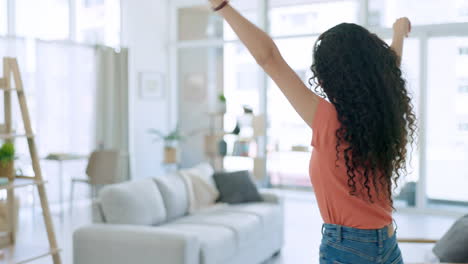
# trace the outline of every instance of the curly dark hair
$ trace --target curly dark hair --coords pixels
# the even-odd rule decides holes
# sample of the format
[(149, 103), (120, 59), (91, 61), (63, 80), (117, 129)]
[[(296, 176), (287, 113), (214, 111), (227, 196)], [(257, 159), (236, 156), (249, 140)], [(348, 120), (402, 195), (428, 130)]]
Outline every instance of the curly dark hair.
[(399, 57), (384, 41), (364, 28), (356, 24), (342, 23), (332, 28), (320, 35), (314, 47), (314, 56), (311, 68), (313, 76), (309, 81), (310, 85), (315, 85), (315, 91), (322, 97), (328, 97), (329, 101), (335, 106), (341, 127), (336, 131), (337, 142), (336, 147), (336, 155), (337, 161), (343, 157), (346, 165), (350, 195), (359, 196), (371, 202), (376, 198), (372, 196), (371, 185), (378, 197), (382, 193), (388, 198), (393, 208), (392, 187), (396, 188), (397, 182), (401, 175), (406, 174), (407, 148), (410, 143), (414, 143), (417, 127), (410, 96), (406, 87), (406, 83), (399, 66)]

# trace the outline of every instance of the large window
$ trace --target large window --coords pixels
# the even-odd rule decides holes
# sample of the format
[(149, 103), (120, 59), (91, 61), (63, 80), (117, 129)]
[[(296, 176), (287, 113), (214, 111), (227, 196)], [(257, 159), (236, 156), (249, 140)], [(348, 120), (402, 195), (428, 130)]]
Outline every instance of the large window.
[[(35, 133), (40, 157), (42, 158), (53, 152), (89, 154), (95, 147), (96, 81), (96, 72), (97, 50), (92, 46), (79, 44), (78, 42), (116, 46), (120, 45), (120, 0), (10, 0), (0, 0), (0, 35), (10, 34), (8, 38), (0, 38), (0, 58), (7, 56), (17, 57), (24, 83), (33, 129)], [(58, 165), (53, 162), (41, 162), (44, 177), (50, 181), (51, 201), (57, 201), (58, 191)], [(15, 143), (19, 159), (16, 164), (26, 174), (32, 173), (31, 163), (27, 154), (27, 141), (19, 140)], [(64, 177), (84, 176), (86, 160), (67, 163), (64, 167)], [(13, 128), (19, 132), (23, 130), (18, 105), (14, 105), (14, 119)], [(34, 200), (31, 192), (25, 192), (20, 202), (28, 204)], [(6, 6), (9, 2), (13, 6)]]
[(77, 40), (80, 42), (93, 43), (91, 44), (100, 43), (112, 46), (117, 46), (120, 42), (120, 5), (118, 0), (77, 0), (76, 14)]
[(244, 144), (249, 144), (249, 150), (254, 147), (255, 140), (252, 139), (253, 133), (252, 125), (247, 119), (246, 122), (251, 124), (241, 124), (249, 116), (244, 113), (244, 109), (252, 109), (253, 115), (257, 115), (261, 112), (259, 104), (260, 98), (259, 88), (261, 85), (261, 71), (253, 58), (244, 46), (239, 43), (233, 43), (224, 45), (224, 94), (227, 99), (227, 111), (224, 117), (224, 130), (227, 132), (233, 132), (237, 127), (240, 128), (238, 135), (232, 134), (224, 136), (228, 146), (228, 155), (224, 160), (223, 168), (233, 170), (246, 168), (253, 169), (254, 165), (253, 159), (256, 155), (251, 152), (247, 155), (239, 153), (238, 148), (240, 142), (247, 142)]
[[(87, 46), (66, 44), (51, 43), (47, 41), (34, 41), (17, 38), (0, 39), (0, 59), (6, 56), (17, 57), (23, 82), (33, 129), (40, 158), (44, 158), (50, 153), (70, 153), (89, 154), (95, 147), (96, 81), (96, 49)], [(49, 181), (51, 193), (50, 199), (53, 203), (58, 200), (59, 176), (59, 168), (56, 162), (41, 162), (43, 176)], [(15, 143), (18, 159), (15, 163), (17, 168), (22, 170), (27, 175), (33, 174), (26, 140), (19, 138)], [(84, 174), (86, 160), (67, 163), (64, 167), (64, 177), (76, 177)], [(16, 95), (13, 95), (13, 129), (19, 133), (25, 132)], [(33, 201), (33, 193), (27, 190), (19, 190), (22, 203), (28, 204)], [(0, 120), (3, 120), (3, 108), (0, 108)], [(3, 62), (0, 62), (0, 72), (3, 67)], [(69, 190), (65, 186), (65, 191)]]
[[(427, 204), (452, 202), (468, 204), (468, 196), (462, 187), (468, 178), (466, 162), (468, 158), (468, 111), (465, 106), (468, 102), (468, 32), (462, 28), (468, 28), (468, 2), (461, 0), (438, 1), (434, 0), (417, 0), (413, 1), (395, 0), (372, 0), (366, 1), (350, 0), (309, 1), (301, 0), (257, 0), (253, 1), (236, 1), (237, 8), (246, 16), (271, 34), (286, 60), (306, 84), (311, 75), (309, 68), (312, 61), (312, 51), (315, 39), (325, 30), (342, 22), (363, 23), (387, 42), (391, 42), (391, 27), (396, 18), (407, 15), (412, 21), (413, 32), (405, 42), (402, 69), (418, 120), (418, 139), (408, 155), (408, 176), (401, 179), (395, 193), (398, 207), (405, 206), (425, 208)], [(205, 7), (181, 6), (178, 10), (179, 31), (178, 44), (183, 44), (180, 48), (186, 49), (192, 45), (222, 49), (223, 71), (216, 73), (222, 76), (222, 88), (228, 100), (227, 114), (224, 119), (224, 128), (228, 133), (234, 128), (237, 115), (242, 112), (242, 104), (251, 105), (256, 112), (267, 111), (266, 141), (263, 146), (266, 153), (266, 174), (271, 184), (279, 186), (302, 186), (310, 189), (308, 162), (310, 157), (312, 132), (303, 122), (271, 80), (264, 81), (262, 73), (248, 53), (229, 28), (220, 18), (206, 11)], [(199, 18), (193, 20), (182, 18), (188, 11)], [(247, 169), (251, 167), (251, 163), (239, 163)]]
[[(341, 1), (324, 1), (311, 4), (309, 1), (299, 4), (292, 1), (276, 1), (270, 11), (271, 34), (274, 36), (304, 34), (320, 33), (331, 27), (344, 22), (358, 22), (358, 9), (359, 11), (358, 1), (354, 0), (343, 0)], [(293, 2), (292, 4), (287, 2)]]
[(369, 0), (369, 6), (370, 10), (369, 15), (369, 24), (372, 26), (378, 26), (391, 27), (396, 17), (408, 16), (411, 20), (413, 25), (424, 25), (448, 23), (468, 22), (468, 2), (464, 0), (446, 0), (442, 1), (438, 0), (413, 0), (409, 1), (405, 0)]
[[(271, 34), (276, 38), (276, 43), (285, 59), (308, 87), (308, 80), (311, 76), (312, 52), (315, 41), (320, 33), (331, 27), (343, 22), (358, 23), (359, 1), (351, 0), (341, 0), (339, 1), (324, 1), (312, 3), (308, 1), (272, 1), (269, 16)], [(310, 186), (310, 181), (308, 173), (308, 165), (311, 153), (311, 145), (312, 132), (295, 111), (275, 84), (270, 79), (268, 83), (267, 102), (268, 109), (267, 172), (273, 185), (280, 186)], [(303, 34), (310, 35), (304, 38)]]
[(69, 0), (44, 0), (40, 1), (34, 0), (15, 0), (16, 20), (16, 35), (44, 39), (67, 39), (69, 36)]
[[(39, 1), (35, 0), (0, 0), (0, 35), (4, 35), (8, 33), (12, 36), (16, 36), (46, 40), (69, 40), (76, 42), (94, 44), (101, 44), (109, 46), (119, 46), (120, 42), (121, 16), (119, 0), (43, 0)], [(14, 4), (11, 8), (7, 6), (7, 2)], [(8, 21), (13, 21), (12, 25), (9, 28)]]
[(0, 35), (5, 35), (7, 32), (7, 26), (8, 28), (7, 19), (7, 0), (0, 0)]
[(427, 126), (427, 173), (427, 195), (430, 199), (468, 202), (468, 193), (464, 187), (468, 179), (468, 94), (466, 90), (468, 75), (468, 55), (464, 52), (468, 45), (468, 38), (453, 37), (430, 38), (428, 45), (428, 79)]

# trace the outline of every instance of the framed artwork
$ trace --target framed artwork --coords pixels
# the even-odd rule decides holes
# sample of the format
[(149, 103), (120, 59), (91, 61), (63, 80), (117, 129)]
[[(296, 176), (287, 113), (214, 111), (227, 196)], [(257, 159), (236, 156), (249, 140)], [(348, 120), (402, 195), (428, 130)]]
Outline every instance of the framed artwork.
[(164, 96), (164, 76), (162, 73), (152, 72), (141, 72), (139, 76), (139, 91), (141, 99), (162, 99)]

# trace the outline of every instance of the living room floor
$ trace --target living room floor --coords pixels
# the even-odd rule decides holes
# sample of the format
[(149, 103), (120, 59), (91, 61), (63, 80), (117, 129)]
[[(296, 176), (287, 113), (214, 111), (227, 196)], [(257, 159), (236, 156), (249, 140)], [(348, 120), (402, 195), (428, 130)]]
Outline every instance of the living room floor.
[[(318, 252), (321, 236), (321, 218), (312, 192), (292, 191), (277, 191), (285, 200), (285, 244), (279, 256), (264, 263), (265, 264), (313, 264), (318, 263)], [(454, 216), (444, 216), (424, 215), (406, 212), (395, 214), (395, 219), (398, 225), (398, 237), (440, 238), (451, 225), (458, 218)], [(48, 245), (40, 211), (29, 208), (21, 209), (20, 226), (18, 233), (18, 242), (15, 254), (19, 260), (32, 256), (37, 253), (45, 253)], [(57, 239), (62, 249), (63, 264), (72, 264), (72, 231), (80, 226), (85, 225), (91, 222), (90, 201), (80, 201), (75, 203), (72, 214), (67, 209), (62, 220), (55, 213), (58, 207), (52, 206)], [(431, 245), (407, 245), (400, 245), (406, 263), (424, 261), (427, 254), (430, 250)], [(51, 258), (44, 258), (32, 263), (41, 264), (52, 264)], [(5, 263), (1, 258), (0, 263)]]

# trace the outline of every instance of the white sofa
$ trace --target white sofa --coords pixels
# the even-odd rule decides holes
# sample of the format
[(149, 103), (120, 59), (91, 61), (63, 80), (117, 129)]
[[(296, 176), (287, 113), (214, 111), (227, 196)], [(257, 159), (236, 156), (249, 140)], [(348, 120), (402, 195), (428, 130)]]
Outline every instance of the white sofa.
[(73, 254), (74, 264), (220, 264), (260, 264), (279, 252), (283, 244), (283, 208), (281, 200), (273, 193), (261, 192), (263, 202), (232, 205), (217, 205), (188, 216), (189, 200), (185, 183), (177, 173), (151, 179), (144, 179), (108, 186), (101, 191), (93, 207), (94, 224), (80, 228), (73, 233)]

